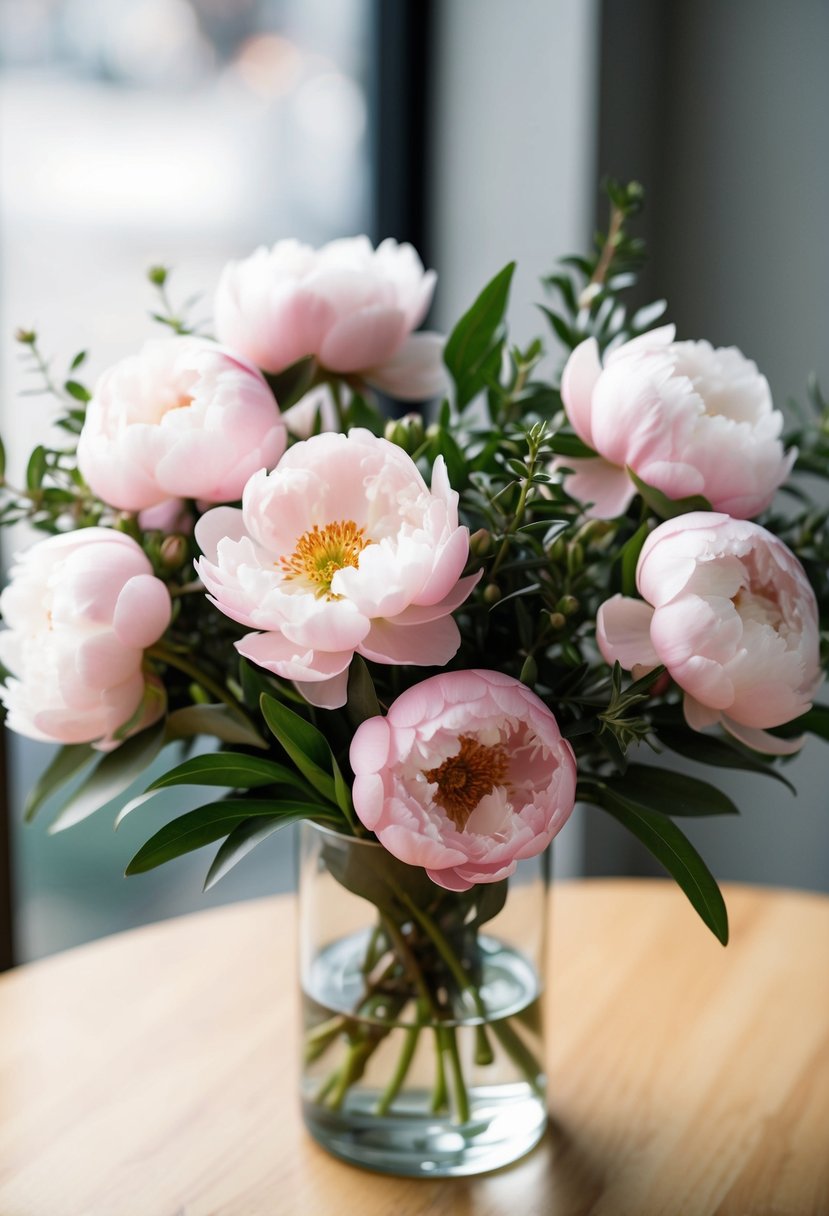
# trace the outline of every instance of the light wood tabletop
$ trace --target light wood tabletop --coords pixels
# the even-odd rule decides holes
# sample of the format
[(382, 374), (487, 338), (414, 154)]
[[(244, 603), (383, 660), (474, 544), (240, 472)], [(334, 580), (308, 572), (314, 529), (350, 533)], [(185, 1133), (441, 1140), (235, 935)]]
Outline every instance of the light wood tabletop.
[(680, 893), (668, 883), (595, 880), (555, 887), (549, 1017), (552, 1128), (544, 1142), (523, 1162), (485, 1177), (438, 1181), (399, 1180), (364, 1172), (330, 1158), (303, 1131), (296, 1100), (297, 1008), (293, 967), (293, 899), (286, 897), (235, 905), (122, 934), (10, 973), (0, 979), (0, 1216), (499, 1216), (826, 1216), (829, 1212), (829, 900), (819, 896), (739, 887), (726, 888), (733, 940), (724, 951), (698, 921)]

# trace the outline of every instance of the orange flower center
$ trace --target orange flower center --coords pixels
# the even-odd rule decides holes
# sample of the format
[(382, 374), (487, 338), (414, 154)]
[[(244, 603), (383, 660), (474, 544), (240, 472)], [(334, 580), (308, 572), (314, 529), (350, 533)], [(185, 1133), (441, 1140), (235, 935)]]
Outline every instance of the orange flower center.
[(447, 758), (439, 767), (424, 772), (426, 779), (439, 785), (434, 799), (460, 830), (464, 829), (470, 816), (483, 797), (491, 793), (496, 786), (504, 783), (509, 762), (502, 746), (488, 746), (469, 736), (460, 736), (460, 749), (457, 754)]
[(357, 567), (360, 553), (372, 542), (365, 537), (365, 529), (349, 520), (330, 523), (321, 528), (316, 524), (299, 538), (294, 551), (290, 556), (278, 559), (286, 581), (301, 579), (311, 586), (317, 598), (336, 598), (331, 591), (331, 585), (335, 572), (348, 566)]

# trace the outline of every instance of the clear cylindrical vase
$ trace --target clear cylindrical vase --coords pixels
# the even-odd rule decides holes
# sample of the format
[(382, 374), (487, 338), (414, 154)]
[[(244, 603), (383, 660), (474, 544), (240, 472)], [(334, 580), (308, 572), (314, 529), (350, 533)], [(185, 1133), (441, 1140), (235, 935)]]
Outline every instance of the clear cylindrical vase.
[(512, 878), (458, 893), (436, 886), (421, 869), (401, 863), (376, 842), (358, 839), (306, 822), (301, 825), (299, 898), (300, 972), (303, 1012), (302, 1102), (305, 1122), (312, 1135), (329, 1151), (350, 1162), (387, 1173), (431, 1177), (479, 1173), (508, 1164), (529, 1151), (542, 1137), (547, 1122), (542, 1009), (550, 852), (521, 863)]

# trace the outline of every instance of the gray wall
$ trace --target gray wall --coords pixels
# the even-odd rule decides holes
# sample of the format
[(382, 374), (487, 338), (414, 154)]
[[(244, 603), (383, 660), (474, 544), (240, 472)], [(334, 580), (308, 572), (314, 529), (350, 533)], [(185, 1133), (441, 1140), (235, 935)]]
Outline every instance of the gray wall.
[[(484, 284), (510, 260), (518, 262), (509, 312), (514, 339), (525, 342), (544, 329), (534, 303), (544, 299), (538, 281), (562, 254), (585, 247), (593, 228), (598, 33), (596, 0), (534, 0), (441, 0), (436, 6), (437, 73), (432, 109), (435, 161), (430, 167), (432, 246), (439, 276), (435, 326), (446, 330), (471, 303)], [(578, 810), (556, 843), (555, 864), (558, 874), (573, 875), (582, 870), (583, 822)]]
[[(593, 227), (597, 180), (603, 172), (644, 181), (650, 206), (642, 221), (653, 252), (646, 285), (649, 296), (667, 295), (680, 335), (740, 346), (767, 374), (778, 404), (803, 393), (807, 373), (814, 368), (829, 386), (829, 241), (825, 238), (829, 189), (829, 3), (807, 0), (785, 5), (772, 0), (605, 0), (604, 4), (574, 0), (445, 0), (437, 6), (439, 70), (433, 106), (437, 154), (432, 174), (435, 263), (442, 272), (437, 321), (445, 326), (458, 316), (489, 276), (514, 257), (520, 261), (511, 314), (519, 339), (538, 331), (532, 303), (540, 297), (535, 280), (557, 255), (584, 245)], [(829, 748), (812, 739), (787, 771), (800, 792), (796, 801), (779, 785), (761, 778), (716, 777), (745, 811), (741, 819), (692, 825), (690, 833), (719, 878), (829, 890)], [(560, 863), (565, 872), (648, 873), (655, 869), (637, 843), (598, 812), (586, 808), (561, 836)]]
[[(664, 5), (608, 0), (604, 51), (606, 120), (602, 151), (612, 171), (642, 176), (651, 198), (649, 234), (654, 255), (648, 281), (655, 294), (667, 296), (680, 336), (739, 346), (768, 376), (777, 405), (785, 409), (788, 397), (803, 398), (807, 375), (813, 369), (829, 387), (829, 244), (826, 234), (829, 199), (829, 5), (823, 0), (800, 0), (786, 5), (773, 0), (679, 0)], [(829, 747), (812, 738), (786, 771), (798, 790), (797, 800), (775, 783), (748, 777), (723, 782), (745, 813), (741, 821), (697, 824), (690, 833), (720, 878), (829, 890)], [(626, 55), (637, 32), (632, 10), (651, 23), (651, 58), (644, 64), (644, 86)]]

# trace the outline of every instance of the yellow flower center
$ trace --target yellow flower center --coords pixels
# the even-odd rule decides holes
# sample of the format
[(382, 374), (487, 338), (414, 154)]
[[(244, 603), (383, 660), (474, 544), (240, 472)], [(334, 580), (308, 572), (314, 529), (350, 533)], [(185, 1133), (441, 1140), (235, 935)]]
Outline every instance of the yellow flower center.
[(321, 528), (316, 524), (300, 537), (291, 556), (278, 559), (286, 581), (301, 579), (310, 584), (317, 598), (336, 598), (331, 591), (331, 585), (334, 574), (346, 566), (357, 567), (360, 553), (372, 542), (365, 537), (365, 529), (350, 520), (330, 523)]
[(426, 779), (438, 785), (435, 801), (460, 830), (464, 829), (470, 816), (483, 797), (491, 793), (496, 786), (504, 783), (508, 767), (508, 759), (502, 746), (488, 746), (469, 736), (460, 736), (460, 749), (458, 753), (448, 758), (438, 767), (424, 772)]

